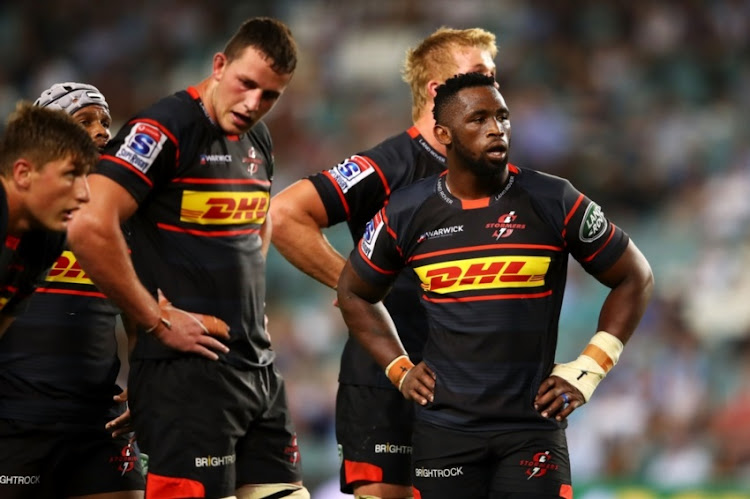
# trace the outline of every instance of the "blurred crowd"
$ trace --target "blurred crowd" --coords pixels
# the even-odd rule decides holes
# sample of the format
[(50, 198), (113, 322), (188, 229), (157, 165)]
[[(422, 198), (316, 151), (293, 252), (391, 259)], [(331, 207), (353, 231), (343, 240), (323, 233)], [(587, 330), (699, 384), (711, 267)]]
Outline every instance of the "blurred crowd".
[[(300, 66), (286, 94), (267, 119), (275, 141), (276, 192), (298, 178), (329, 167), (353, 153), (406, 128), (410, 122), (410, 95), (398, 72), (406, 49), (441, 25), (485, 28), (498, 35), (498, 82), (512, 113), (511, 163), (566, 177), (602, 206), (612, 221), (626, 229), (651, 262), (656, 278), (656, 297), (618, 364), (588, 405), (573, 415), (568, 433), (575, 481), (634, 479), (665, 487), (697, 483), (730, 482), (750, 487), (750, 273), (745, 266), (750, 260), (750, 126), (745, 125), (750, 105), (750, 0), (583, 1), (397, 0), (290, 0), (233, 2), (228, 0), (138, 0), (96, 4), (83, 0), (38, 0), (34, 2), (0, 2), (0, 111), (5, 117), (19, 98), (33, 99), (52, 82), (74, 80), (93, 83), (107, 96), (116, 127), (134, 112), (162, 96), (197, 82), (209, 72), (211, 57), (245, 17), (268, 14), (289, 23), (301, 49)], [(295, 270), (272, 249), (268, 260), (269, 326), (289, 388), (308, 483), (313, 484), (334, 476), (339, 465), (332, 425), (339, 357), (346, 332), (333, 300), (335, 294)], [(560, 328), (559, 362), (573, 360), (595, 329), (597, 313), (606, 290), (572, 263)], [(354, 245), (344, 230), (334, 229), (326, 234), (344, 254)]]

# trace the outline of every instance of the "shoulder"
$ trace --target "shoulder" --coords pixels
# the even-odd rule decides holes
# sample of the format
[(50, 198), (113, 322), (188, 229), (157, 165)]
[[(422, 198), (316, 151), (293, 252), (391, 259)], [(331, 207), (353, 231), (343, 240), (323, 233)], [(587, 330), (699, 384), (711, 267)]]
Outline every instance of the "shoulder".
[(257, 122), (247, 133), (250, 138), (256, 142), (262, 145), (266, 145), (270, 148), (272, 144), (272, 140), (270, 132), (267, 125), (262, 121)]
[(413, 139), (404, 131), (386, 139), (369, 149), (360, 153), (360, 155), (366, 156), (371, 158), (378, 163), (378, 166), (386, 166), (390, 164), (402, 164), (405, 162), (412, 162), (419, 155), (419, 151), (416, 146)]
[(202, 119), (197, 119), (200, 115), (200, 107), (186, 91), (181, 91), (161, 99), (134, 116), (129, 122), (132, 124), (140, 122), (150, 124), (174, 134), (178, 134), (185, 129), (206, 122)]
[(508, 165), (517, 171), (516, 176), (516, 180), (521, 188), (529, 192), (532, 196), (541, 198), (558, 197), (565, 192), (573, 187), (568, 180), (558, 176), (526, 168), (521, 169), (513, 165)]
[(388, 202), (387, 210), (391, 217), (397, 214), (409, 213), (413, 212), (435, 193), (438, 175), (433, 175), (416, 181), (404, 187), (397, 189), (392, 193)]

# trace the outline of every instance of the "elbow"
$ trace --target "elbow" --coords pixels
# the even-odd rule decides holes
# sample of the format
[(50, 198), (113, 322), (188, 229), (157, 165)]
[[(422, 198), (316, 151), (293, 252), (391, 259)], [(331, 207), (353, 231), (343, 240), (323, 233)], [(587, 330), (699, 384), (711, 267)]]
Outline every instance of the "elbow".
[(650, 265), (646, 265), (646, 266), (642, 273), (641, 280), (641, 284), (643, 291), (643, 293), (647, 300), (650, 300), (654, 290), (655, 282), (654, 274)]

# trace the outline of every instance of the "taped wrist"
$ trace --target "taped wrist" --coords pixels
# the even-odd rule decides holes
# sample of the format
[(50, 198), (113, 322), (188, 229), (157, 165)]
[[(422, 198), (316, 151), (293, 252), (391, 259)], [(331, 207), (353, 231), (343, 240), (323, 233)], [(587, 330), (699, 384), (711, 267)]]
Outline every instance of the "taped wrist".
[(392, 360), (385, 369), (385, 373), (393, 385), (400, 391), (404, 380), (407, 374), (415, 365), (410, 360), (407, 355), (401, 355)]
[(600, 382), (617, 362), (624, 347), (623, 343), (615, 336), (604, 331), (599, 331), (592, 338), (579, 357), (574, 361), (564, 364), (560, 364), (554, 367), (551, 374), (566, 380), (581, 392), (587, 402)]
[(152, 326), (145, 329), (144, 331), (148, 334), (154, 332), (159, 326), (163, 324), (165, 326), (169, 329), (171, 329), (171, 323), (166, 317), (162, 316), (160, 316), (159, 320)]

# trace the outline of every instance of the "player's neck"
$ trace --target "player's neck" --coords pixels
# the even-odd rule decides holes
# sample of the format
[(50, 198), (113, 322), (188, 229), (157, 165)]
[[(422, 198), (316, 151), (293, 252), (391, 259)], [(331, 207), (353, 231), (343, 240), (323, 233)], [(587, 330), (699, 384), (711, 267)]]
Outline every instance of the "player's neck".
[(215, 87), (215, 82), (212, 77), (209, 77), (194, 86), (203, 104), (205, 111), (213, 122), (216, 123), (216, 116), (213, 107), (213, 103), (212, 94)]
[(7, 234), (19, 237), (25, 232), (29, 230), (30, 226), (28, 219), (24, 214), (23, 205), (20, 192), (19, 194), (12, 184), (13, 181), (4, 177), (0, 177), (0, 182), (5, 192), (5, 196), (7, 205), (7, 226), (6, 230)]
[(487, 198), (500, 190), (508, 180), (509, 174), (507, 166), (503, 171), (491, 176), (478, 176), (467, 170), (456, 168), (450, 168), (446, 178), (446, 186), (451, 194), (458, 199), (467, 200), (473, 200)]
[(438, 142), (434, 135), (433, 131), (435, 124), (431, 111), (424, 111), (414, 123), (414, 125), (424, 140), (435, 150), (444, 156), (446, 155), (446, 150), (444, 146)]

